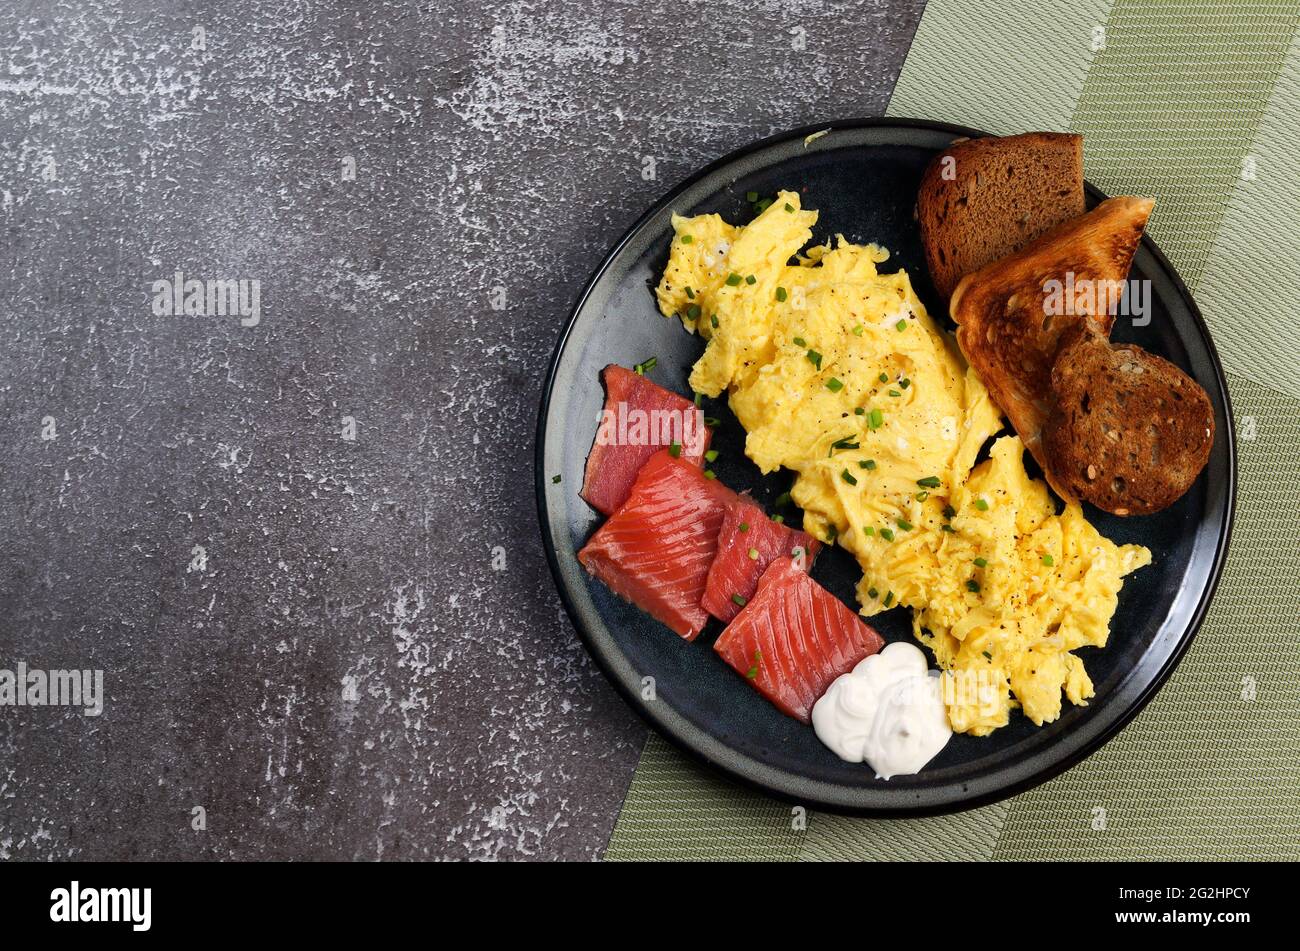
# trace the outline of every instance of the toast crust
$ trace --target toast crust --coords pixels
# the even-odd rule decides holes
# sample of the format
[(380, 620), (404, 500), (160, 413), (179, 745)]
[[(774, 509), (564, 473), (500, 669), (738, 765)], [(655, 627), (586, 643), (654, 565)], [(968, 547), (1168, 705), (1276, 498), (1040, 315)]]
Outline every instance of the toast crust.
[(1125, 280), (1154, 202), (1146, 198), (1118, 197), (1106, 200), (1086, 214), (1051, 229), (1015, 253), (961, 279), (949, 303), (961, 349), (1045, 473), (1057, 493), (1070, 500), (1075, 494), (1054, 478), (1043, 449), (1042, 434), (1053, 405), (1052, 370), (1063, 335), (1085, 325), (1108, 337), (1118, 304), (1117, 292), (1101, 309), (1099, 297), (1057, 298), (1056, 287), (1068, 285), (1078, 288), (1115, 288)]

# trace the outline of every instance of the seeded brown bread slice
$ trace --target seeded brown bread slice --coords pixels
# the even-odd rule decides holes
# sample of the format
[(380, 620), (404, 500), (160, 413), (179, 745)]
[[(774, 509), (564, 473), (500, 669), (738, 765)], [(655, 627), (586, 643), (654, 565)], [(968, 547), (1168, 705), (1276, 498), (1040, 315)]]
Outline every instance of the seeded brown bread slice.
[(1119, 515), (1148, 514), (1168, 507), (1188, 490), (1206, 465), (1215, 438), (1214, 410), (1206, 392), (1177, 366), (1134, 345), (1113, 345), (1091, 328), (1079, 328), (1063, 341), (1051, 373), (1054, 405), (1044, 431), (1043, 451), (1056, 483), (1103, 510)]
[[(1064, 498), (1073, 497), (1054, 477), (1042, 451), (1042, 431), (1052, 406), (1052, 370), (1063, 333), (1089, 322), (1103, 337), (1110, 332), (1118, 302), (1118, 289), (1125, 280), (1154, 201), (1136, 197), (1116, 197), (1038, 237), (1023, 249), (962, 279), (949, 304), (961, 349), (1023, 441), (1048, 476), (1049, 482)], [(1073, 297), (1063, 293), (1068, 281), (1076, 291)], [(1108, 306), (1101, 308), (1102, 297), (1109, 297)], [(1106, 296), (1095, 292), (1110, 288)]]
[(931, 277), (941, 297), (947, 301), (961, 278), (1017, 250), (1045, 231), (1085, 212), (1081, 135), (1036, 132), (1012, 136), (969, 139), (954, 143), (935, 157), (924, 173), (918, 190), (917, 215)]

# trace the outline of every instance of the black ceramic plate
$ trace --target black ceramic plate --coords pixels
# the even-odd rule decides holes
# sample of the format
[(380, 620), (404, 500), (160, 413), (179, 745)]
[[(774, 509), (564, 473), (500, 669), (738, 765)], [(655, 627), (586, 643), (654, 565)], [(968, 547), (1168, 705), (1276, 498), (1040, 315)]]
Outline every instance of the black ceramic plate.
[[(917, 184), (931, 155), (970, 129), (906, 120), (864, 120), (833, 123), (830, 133), (805, 143), (816, 126), (761, 141), (702, 170), (653, 207), (611, 251), (580, 298), (556, 348), (540, 408), (536, 473), (542, 539), (565, 606), (597, 663), (630, 704), (673, 743), (731, 776), (787, 799), (840, 812), (903, 815), (952, 811), (994, 801), (1047, 780), (1093, 752), (1133, 717), (1167, 678), (1202, 622), (1226, 553), (1235, 497), (1235, 460), (1230, 408), (1222, 369), (1205, 326), (1185, 286), (1150, 238), (1142, 241), (1131, 276), (1151, 280), (1154, 315), (1144, 328), (1121, 316), (1112, 337), (1135, 342), (1183, 367), (1207, 390), (1215, 406), (1217, 434), (1208, 468), (1177, 504), (1155, 516), (1121, 519), (1090, 509), (1088, 516), (1102, 533), (1119, 543), (1140, 542), (1153, 551), (1153, 564), (1126, 578), (1107, 648), (1080, 651), (1097, 689), (1087, 707), (1066, 706), (1058, 722), (1037, 728), (1016, 711), (1009, 726), (984, 739), (958, 735), (920, 774), (879, 781), (868, 767), (842, 762), (819, 742), (811, 728), (782, 715), (710, 650), (719, 632), (716, 622), (690, 644), (588, 577), (574, 557), (601, 519), (578, 495), (604, 396), (598, 371), (610, 362), (629, 365), (657, 356), (652, 380), (689, 396), (686, 380), (703, 342), (657, 313), (652, 292), (668, 256), (671, 214), (719, 213), (730, 222), (747, 222), (753, 214), (745, 193), (797, 189), (805, 207), (820, 212), (814, 241), (841, 233), (853, 241), (883, 243), (893, 254), (884, 268), (903, 267), (932, 314), (941, 314), (925, 265), (913, 208)], [(723, 420), (712, 444), (722, 452), (714, 467), (723, 482), (768, 504), (789, 486), (787, 473), (764, 478), (743, 455), (743, 431), (720, 399), (706, 402), (706, 412)], [(850, 555), (835, 548), (817, 561), (813, 576), (851, 606), (859, 572)], [(888, 641), (910, 638), (910, 610), (899, 607), (871, 621)], [(1089, 187), (1090, 203), (1104, 197)]]

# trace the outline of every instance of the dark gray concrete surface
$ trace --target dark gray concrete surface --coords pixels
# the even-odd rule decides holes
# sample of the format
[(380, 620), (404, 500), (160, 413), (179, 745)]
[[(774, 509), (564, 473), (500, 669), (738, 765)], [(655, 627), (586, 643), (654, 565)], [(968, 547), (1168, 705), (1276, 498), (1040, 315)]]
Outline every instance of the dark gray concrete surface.
[[(883, 111), (923, 3), (822, 2), (402, 3), (292, 2), (64, 3), (35, 0), (0, 9), (0, 225), (0, 668), (102, 668), (107, 684), (102, 716), (56, 707), (0, 707), (0, 860), (151, 858), (593, 858), (601, 854), (637, 760), (645, 731), (592, 667), (559, 605), (538, 543), (532, 485), (533, 429), (543, 373), (569, 305), (602, 254), (649, 203), (700, 165), (752, 140), (791, 126)], [(259, 281), (261, 319), (154, 313), (154, 284), (181, 269), (189, 278)]]

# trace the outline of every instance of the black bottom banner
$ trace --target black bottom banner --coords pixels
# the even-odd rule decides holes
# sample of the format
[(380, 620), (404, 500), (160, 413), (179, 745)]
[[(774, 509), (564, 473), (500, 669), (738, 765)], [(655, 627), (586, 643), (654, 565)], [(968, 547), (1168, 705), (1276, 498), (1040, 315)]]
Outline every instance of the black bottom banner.
[[(65, 932), (73, 938), (224, 937), (369, 937), (451, 921), (474, 927), (488, 941), (516, 932), (531, 937), (575, 925), (594, 931), (606, 929), (611, 915), (625, 915), (637, 934), (685, 899), (751, 911), (759, 922), (780, 908), (788, 923), (847, 924), (846, 909), (861, 927), (920, 926), (929, 937), (944, 930), (1029, 935), (1073, 940), (1107, 932), (1181, 936), (1192, 930), (1230, 939), (1262, 924), (1278, 927), (1287, 919), (1282, 904), (1295, 905), (1294, 890), (1286, 885), (1293, 867), (1259, 864), (996, 864), (959, 868), (952, 865), (807, 865), (714, 867), (704, 864), (668, 868), (631, 864), (496, 868), (452, 865), (104, 864), (9, 864), (0, 866), (0, 903), (7, 938), (31, 932)], [(748, 926), (720, 914), (700, 930), (731, 934)]]

